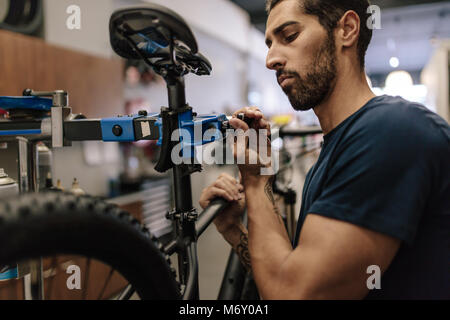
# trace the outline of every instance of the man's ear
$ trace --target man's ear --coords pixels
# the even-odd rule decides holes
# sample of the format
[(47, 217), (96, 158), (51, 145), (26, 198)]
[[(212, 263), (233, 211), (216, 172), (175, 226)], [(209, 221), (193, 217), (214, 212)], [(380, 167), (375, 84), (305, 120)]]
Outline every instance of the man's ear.
[(349, 48), (358, 43), (360, 32), (360, 18), (356, 12), (352, 10), (350, 10), (345, 13), (341, 19), (338, 24), (339, 26), (337, 37), (338, 42), (345, 48)]

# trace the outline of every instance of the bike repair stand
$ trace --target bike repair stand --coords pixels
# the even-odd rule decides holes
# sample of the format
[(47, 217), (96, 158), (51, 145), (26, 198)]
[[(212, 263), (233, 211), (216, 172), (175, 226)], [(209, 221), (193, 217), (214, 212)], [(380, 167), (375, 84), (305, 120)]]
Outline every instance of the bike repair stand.
[[(63, 125), (64, 117), (71, 113), (68, 104), (68, 96), (65, 91), (43, 92), (35, 92), (31, 90), (26, 90), (23, 95), (29, 97), (31, 102), (27, 105), (10, 106), (9, 112), (11, 118), (28, 118), (32, 119), (40, 114), (44, 114), (50, 111), (51, 117), (43, 120), (39, 129), (42, 135), (52, 135), (52, 148), (62, 147), (65, 145), (63, 137)], [(38, 176), (39, 170), (39, 162), (37, 144), (37, 140), (31, 139), (31, 131), (27, 130), (16, 130), (16, 137), (12, 138), (2, 139), (2, 141), (17, 144), (18, 180), (20, 194), (24, 194), (39, 191), (39, 178), (44, 178)], [(44, 300), (44, 290), (43, 261), (42, 257), (34, 260), (23, 263), (19, 263), (17, 267), (17, 279), (23, 278), (24, 292), (24, 296), (25, 300)], [(51, 108), (45, 108), (35, 102), (38, 101), (45, 101), (37, 98), (38, 97), (52, 97), (52, 104)], [(36, 97), (34, 100), (30, 97)]]

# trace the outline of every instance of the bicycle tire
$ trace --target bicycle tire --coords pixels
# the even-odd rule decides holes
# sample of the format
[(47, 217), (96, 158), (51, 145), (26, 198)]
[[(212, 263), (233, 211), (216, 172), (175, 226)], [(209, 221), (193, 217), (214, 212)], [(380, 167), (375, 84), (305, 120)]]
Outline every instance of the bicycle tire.
[(44, 193), (28, 194), (0, 203), (0, 265), (11, 265), (21, 261), (58, 254), (74, 254), (96, 259), (105, 263), (117, 270), (134, 288), (142, 300), (171, 300), (180, 298), (179, 286), (175, 279), (174, 271), (170, 266), (170, 260), (162, 251), (162, 246), (155, 237), (150, 235), (147, 229), (129, 214), (115, 206), (98, 199), (86, 196), (78, 197), (69, 194), (57, 193)]

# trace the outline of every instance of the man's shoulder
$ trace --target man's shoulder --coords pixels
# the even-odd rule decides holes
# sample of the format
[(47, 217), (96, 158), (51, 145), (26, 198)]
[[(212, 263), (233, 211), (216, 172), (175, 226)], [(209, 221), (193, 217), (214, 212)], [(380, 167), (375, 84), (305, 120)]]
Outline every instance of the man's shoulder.
[(425, 144), (431, 146), (439, 146), (447, 147), (450, 142), (450, 126), (444, 119), (424, 106), (418, 103), (408, 101), (400, 97), (382, 96), (375, 98), (370, 102), (361, 110), (361, 114), (352, 131), (360, 132), (365, 137), (378, 142), (382, 141), (388, 144), (409, 144), (413, 141), (415, 145), (420, 144)]

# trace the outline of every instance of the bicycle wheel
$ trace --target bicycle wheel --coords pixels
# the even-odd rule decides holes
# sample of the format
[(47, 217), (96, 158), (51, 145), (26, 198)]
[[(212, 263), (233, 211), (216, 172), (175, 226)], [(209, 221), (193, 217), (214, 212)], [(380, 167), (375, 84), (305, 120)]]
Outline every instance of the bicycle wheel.
[[(179, 290), (169, 258), (163, 254), (161, 244), (149, 234), (148, 230), (126, 212), (115, 206), (94, 198), (85, 196), (81, 197), (59, 193), (39, 193), (26, 195), (0, 203), (0, 270), (5, 266), (11, 266), (21, 262), (44, 258), (44, 273), (51, 274), (56, 270), (53, 266), (76, 262), (85, 266), (85, 270), (90, 270), (92, 261), (106, 265), (106, 281), (111, 280), (115, 271), (122, 276), (128, 284), (127, 289), (132, 286), (141, 299), (178, 299), (180, 295)], [(98, 267), (96, 273), (88, 272), (83, 277), (83, 285), (98, 280)], [(55, 286), (45, 280), (46, 291)], [(102, 283), (101, 288), (105, 293), (105, 287)], [(103, 276), (105, 279), (105, 271), (103, 267)], [(44, 297), (50, 296), (45, 292)]]

